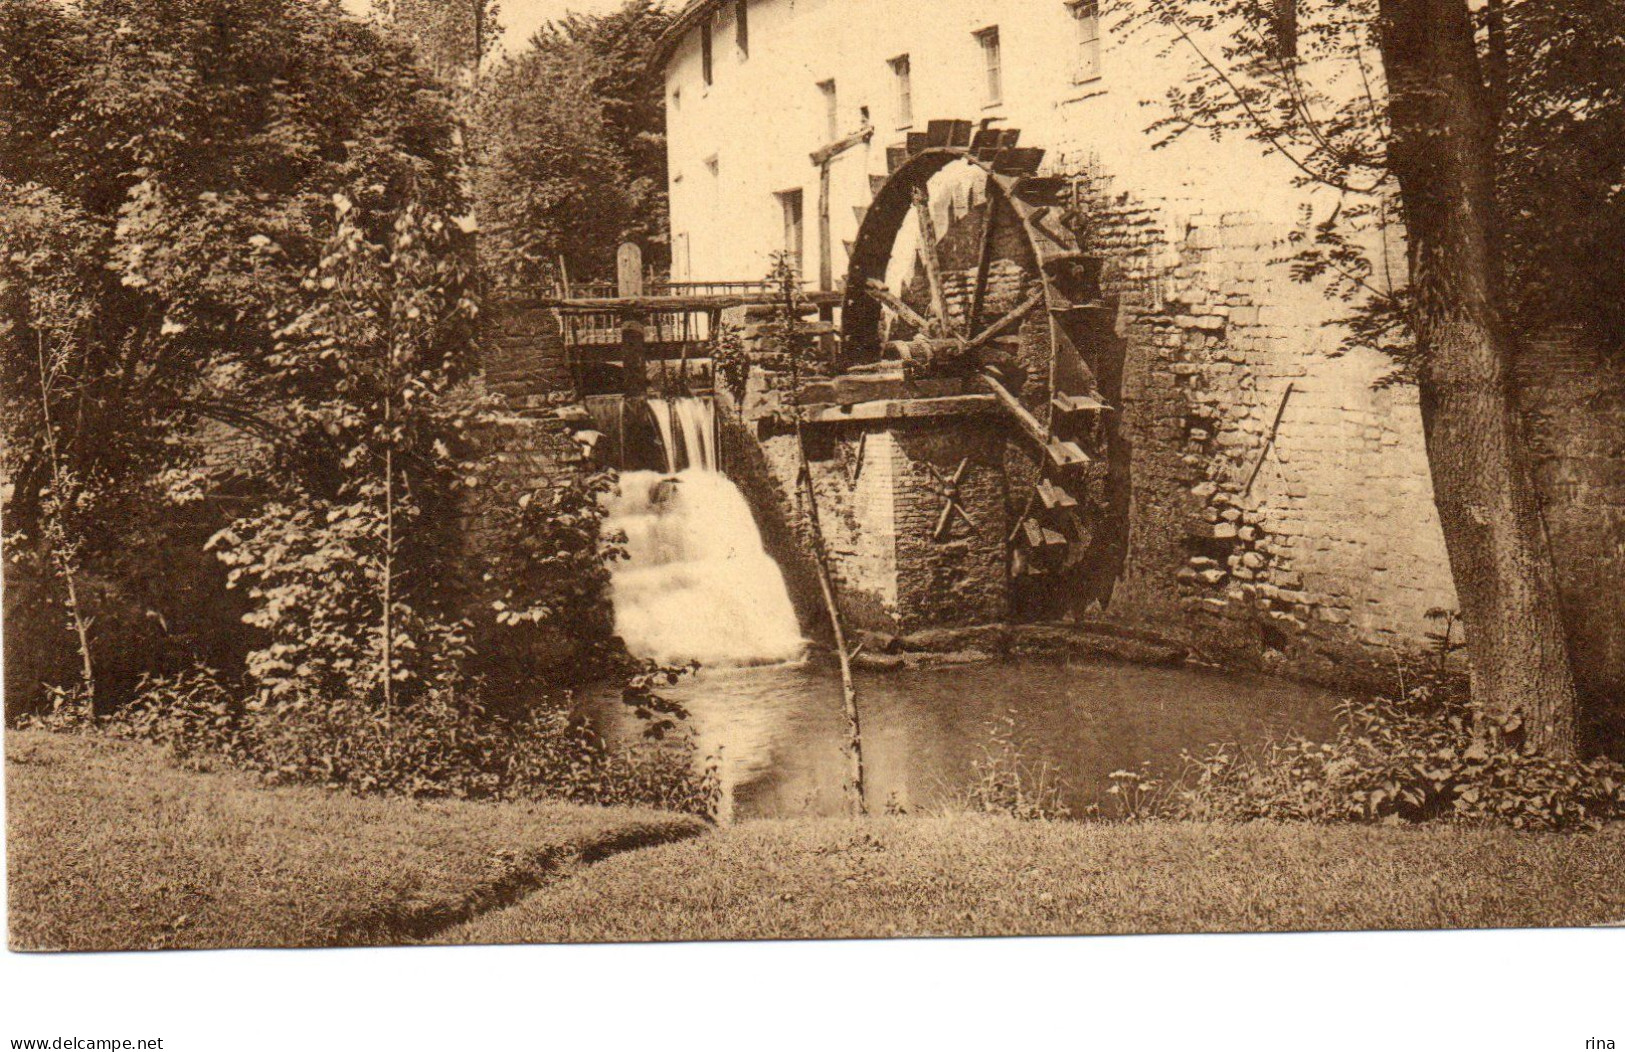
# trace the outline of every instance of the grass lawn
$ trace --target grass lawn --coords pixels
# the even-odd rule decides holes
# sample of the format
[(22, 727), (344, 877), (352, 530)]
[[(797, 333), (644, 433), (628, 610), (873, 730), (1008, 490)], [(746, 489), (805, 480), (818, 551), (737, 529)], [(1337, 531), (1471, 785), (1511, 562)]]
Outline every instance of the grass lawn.
[(1368, 929), (1588, 925), (1625, 919), (1625, 825), (1588, 835), (1535, 834), (1498, 830), (1327, 827), (1263, 824), (1240, 826), (1039, 824), (973, 817), (747, 822), (704, 838), (607, 860), (507, 907), (443, 932), (434, 941), (458, 943)]
[(10, 945), (15, 949), (115, 949), (360, 945), (411, 942), (522, 894), (580, 861), (697, 834), (707, 827), (694, 819), (664, 813), (551, 804), (501, 804), (365, 799), (308, 788), (268, 789), (236, 773), (197, 774), (176, 769), (153, 747), (94, 737), (8, 731), (6, 741)]

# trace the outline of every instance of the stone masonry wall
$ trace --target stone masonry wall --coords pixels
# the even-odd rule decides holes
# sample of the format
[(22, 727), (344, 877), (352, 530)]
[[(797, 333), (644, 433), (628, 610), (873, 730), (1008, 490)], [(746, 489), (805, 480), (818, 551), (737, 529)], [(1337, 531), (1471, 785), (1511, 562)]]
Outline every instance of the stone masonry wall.
[[(930, 627), (975, 625), (1006, 618), (1004, 433), (989, 417), (951, 417), (916, 419), (862, 420), (805, 427), (806, 449), (822, 537), (843, 618), (851, 627), (897, 633)], [(816, 583), (811, 516), (799, 478), (800, 456), (796, 434), (784, 414), (788, 392), (787, 378), (755, 368), (741, 400), (719, 391), (726, 471), (749, 495), (770, 552), (778, 559), (805, 616), (809, 597), (822, 617)], [(940, 540), (933, 537), (945, 502), (944, 480), (951, 481), (964, 461), (957, 505)]]
[(1396, 668), (1420, 660), (1428, 646), (1428, 610), (1454, 606), (1453, 588), (1435, 510), (1414, 390), (1376, 385), (1390, 364), (1375, 354), (1341, 353), (1334, 309), (1319, 288), (1295, 282), (1281, 258), (1290, 254), (1289, 229), (1242, 212), (1193, 211), (1177, 216), (1119, 193), (1083, 195), (1077, 217), (1092, 248), (1107, 258), (1106, 294), (1119, 305), (1118, 331), (1127, 344), (1120, 427), (1133, 452), (1128, 568), (1104, 619), (1170, 630), (1224, 663), (1276, 668), (1330, 680), (1391, 681)]
[(557, 313), (518, 297), (496, 297), (482, 334), (482, 361), (488, 390), (518, 411), (574, 402), (578, 397), (568, 363), (562, 327)]

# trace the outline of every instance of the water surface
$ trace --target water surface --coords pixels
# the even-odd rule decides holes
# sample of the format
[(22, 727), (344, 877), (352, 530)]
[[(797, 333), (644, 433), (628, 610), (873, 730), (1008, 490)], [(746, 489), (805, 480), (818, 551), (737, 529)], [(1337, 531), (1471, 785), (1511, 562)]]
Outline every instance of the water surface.
[[(1331, 729), (1336, 697), (1323, 691), (1266, 677), (1230, 674), (1182, 667), (1146, 667), (1103, 661), (1019, 660), (857, 676), (869, 805), (875, 813), (890, 805), (908, 810), (955, 805), (978, 775), (977, 762), (1002, 749), (999, 738), (1013, 738), (1029, 768), (1044, 764), (1064, 783), (1062, 798), (1075, 815), (1097, 803), (1110, 814), (1109, 773), (1150, 760), (1177, 771), (1179, 752), (1217, 741), (1253, 742), (1292, 731), (1321, 736)], [(707, 670), (664, 694), (685, 702), (706, 752), (721, 751), (723, 784), (735, 818), (844, 814), (846, 725), (837, 670), (812, 662), (768, 667)], [(630, 725), (617, 714), (618, 700), (604, 699), (598, 708), (626, 733)]]

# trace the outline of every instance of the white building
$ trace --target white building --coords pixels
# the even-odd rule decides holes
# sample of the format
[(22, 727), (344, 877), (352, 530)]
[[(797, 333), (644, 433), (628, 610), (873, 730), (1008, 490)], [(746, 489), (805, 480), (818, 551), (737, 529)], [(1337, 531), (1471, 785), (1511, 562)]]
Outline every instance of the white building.
[(1183, 56), (1158, 57), (1163, 42), (1147, 34), (1115, 40), (1099, 3), (1088, 0), (698, 0), (688, 5), (664, 43), (674, 276), (699, 280), (759, 280), (769, 269), (773, 252), (803, 250), (808, 278), (816, 277), (818, 172), (811, 153), (869, 124), (874, 138), (833, 163), (831, 193), (833, 273), (846, 273), (842, 245), (856, 233), (855, 208), (870, 200), (869, 175), (886, 173), (886, 150), (933, 119), (988, 120), (1023, 131), (1023, 143), (1048, 149), (1047, 170), (1095, 168), (1131, 180), (1137, 194), (1178, 213), (1216, 204), (1231, 211), (1240, 203), (1275, 220), (1291, 221), (1302, 198), (1291, 187), (1290, 168), (1250, 143), (1195, 141), (1153, 151), (1146, 101), (1157, 98), (1187, 70)]
[[(1454, 605), (1413, 390), (1375, 385), (1393, 364), (1376, 353), (1338, 353), (1342, 305), (1293, 280), (1282, 258), (1312, 196), (1294, 185), (1290, 162), (1241, 137), (1192, 136), (1154, 150), (1155, 103), (1190, 74), (1191, 54), (1147, 32), (1119, 36), (1094, 0), (693, 0), (663, 42), (675, 278), (700, 281), (761, 280), (779, 251), (801, 257), (807, 281), (839, 288), (849, 268), (846, 253), (893, 148), (934, 120), (965, 120), (1021, 130), (1021, 145), (1046, 150), (1040, 174), (1069, 180), (1093, 250), (1106, 260), (1107, 295), (1116, 309), (1122, 376), (1112, 392), (1133, 490), (1125, 512), (1128, 556), (1106, 613), (1113, 619), (1166, 630), (1175, 625), (1206, 648), (1266, 664), (1287, 653), (1302, 666), (1328, 660), (1393, 670), (1395, 653), (1426, 648), (1426, 610)], [(813, 153), (871, 127), (873, 132), (829, 163), (829, 237), (819, 236), (820, 170)]]

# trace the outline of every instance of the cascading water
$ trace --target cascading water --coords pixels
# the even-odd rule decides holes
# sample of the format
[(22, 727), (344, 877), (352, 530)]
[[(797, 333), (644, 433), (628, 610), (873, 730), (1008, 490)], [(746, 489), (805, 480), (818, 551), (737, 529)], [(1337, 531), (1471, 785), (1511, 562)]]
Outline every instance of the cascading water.
[(630, 557), (612, 567), (612, 591), (617, 631), (632, 653), (668, 664), (696, 660), (709, 667), (780, 663), (800, 657), (805, 646), (781, 571), (764, 550), (748, 504), (736, 486), (717, 471), (713, 406), (698, 397), (651, 401), (649, 405), (665, 443), (668, 472), (624, 472), (617, 495), (610, 500), (607, 527), (624, 532)]
[(712, 472), (717, 469), (714, 406), (709, 400), (691, 397), (650, 400), (647, 405), (660, 433), (668, 474), (676, 474), (682, 466)]

